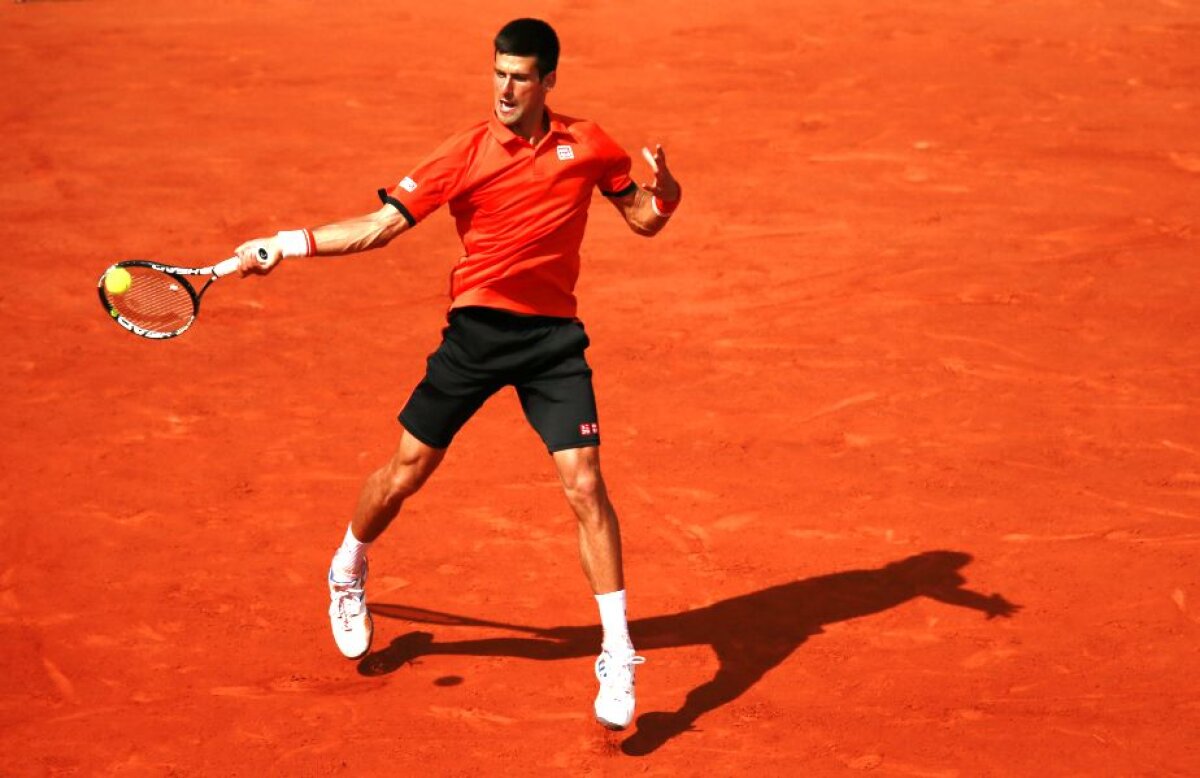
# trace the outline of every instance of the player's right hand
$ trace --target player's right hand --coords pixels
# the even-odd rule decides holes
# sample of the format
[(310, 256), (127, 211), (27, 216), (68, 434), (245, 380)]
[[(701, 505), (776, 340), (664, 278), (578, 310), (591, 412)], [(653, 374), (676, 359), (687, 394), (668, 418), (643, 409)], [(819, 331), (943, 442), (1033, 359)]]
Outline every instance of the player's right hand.
[[(239, 275), (243, 277), (249, 274), (257, 274), (264, 275), (272, 271), (283, 256), (276, 237), (254, 239), (244, 243), (235, 250), (235, 254), (240, 260)], [(265, 260), (260, 254), (260, 249), (264, 250), (266, 254)]]

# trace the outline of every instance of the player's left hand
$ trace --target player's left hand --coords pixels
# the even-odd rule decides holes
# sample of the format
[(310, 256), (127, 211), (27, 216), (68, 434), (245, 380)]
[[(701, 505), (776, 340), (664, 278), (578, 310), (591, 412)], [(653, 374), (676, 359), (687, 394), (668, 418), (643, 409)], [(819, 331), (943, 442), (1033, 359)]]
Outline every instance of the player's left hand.
[(654, 175), (653, 181), (649, 184), (645, 184), (642, 188), (664, 202), (677, 202), (681, 196), (681, 187), (668, 168), (665, 152), (661, 145), (656, 144), (654, 153), (647, 147), (643, 147), (642, 152)]

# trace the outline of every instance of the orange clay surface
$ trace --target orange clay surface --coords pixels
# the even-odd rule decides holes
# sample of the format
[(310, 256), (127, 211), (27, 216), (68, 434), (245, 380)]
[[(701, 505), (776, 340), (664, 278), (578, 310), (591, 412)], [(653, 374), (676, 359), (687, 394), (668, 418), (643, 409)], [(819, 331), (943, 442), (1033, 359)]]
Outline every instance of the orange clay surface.
[[(1200, 772), (1200, 367), (1200, 9), (1189, 0), (642, 3), (130, 2), (0, 4), (3, 456), (0, 537), (0, 773), (7, 775), (880, 775), (895, 776), (1194, 775)], [(440, 471), (371, 552), (375, 648), (363, 662), (341, 659), (327, 631), (325, 572), (365, 475), (388, 458), (400, 432), (394, 419), (437, 342), (457, 240), (444, 210), (386, 249), (362, 257), (295, 261), (267, 279), (225, 279), (210, 291), (198, 325), (174, 343), (144, 342), (105, 321), (93, 285), (109, 262), (138, 257), (208, 265), (251, 237), (363, 213), (441, 139), (489, 111), (491, 34), (522, 13), (548, 17), (566, 44), (552, 107), (599, 120), (630, 152), (661, 140), (687, 193), (667, 232), (650, 242), (633, 235), (597, 195), (579, 289), (601, 404), (605, 473), (623, 523), (634, 639), (643, 655), (636, 726), (614, 735), (591, 721), (597, 614), (578, 564), (574, 526), (548, 458), (507, 390), (465, 427)]]

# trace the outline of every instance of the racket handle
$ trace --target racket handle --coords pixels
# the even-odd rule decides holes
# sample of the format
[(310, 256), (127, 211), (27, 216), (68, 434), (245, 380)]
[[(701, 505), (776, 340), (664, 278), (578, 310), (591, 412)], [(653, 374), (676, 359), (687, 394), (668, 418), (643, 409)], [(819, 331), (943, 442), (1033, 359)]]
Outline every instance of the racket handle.
[(237, 257), (232, 257), (222, 261), (214, 266), (213, 271), (213, 275), (217, 278), (236, 273), (240, 265), (240, 259)]
[[(213, 275), (218, 278), (238, 272), (240, 265), (240, 259), (235, 256), (220, 262), (213, 267)], [(258, 258), (260, 263), (265, 263), (269, 256), (268, 252), (263, 248), (259, 248), (257, 252)]]

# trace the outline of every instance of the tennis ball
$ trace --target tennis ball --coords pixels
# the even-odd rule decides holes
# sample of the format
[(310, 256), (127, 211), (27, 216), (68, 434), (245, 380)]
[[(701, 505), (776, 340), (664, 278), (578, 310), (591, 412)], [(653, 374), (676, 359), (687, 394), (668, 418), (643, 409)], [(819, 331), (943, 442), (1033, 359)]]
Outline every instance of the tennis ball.
[(130, 287), (132, 282), (132, 278), (129, 272), (123, 268), (118, 268), (111, 269), (105, 276), (104, 286), (107, 292), (111, 294), (124, 294)]

